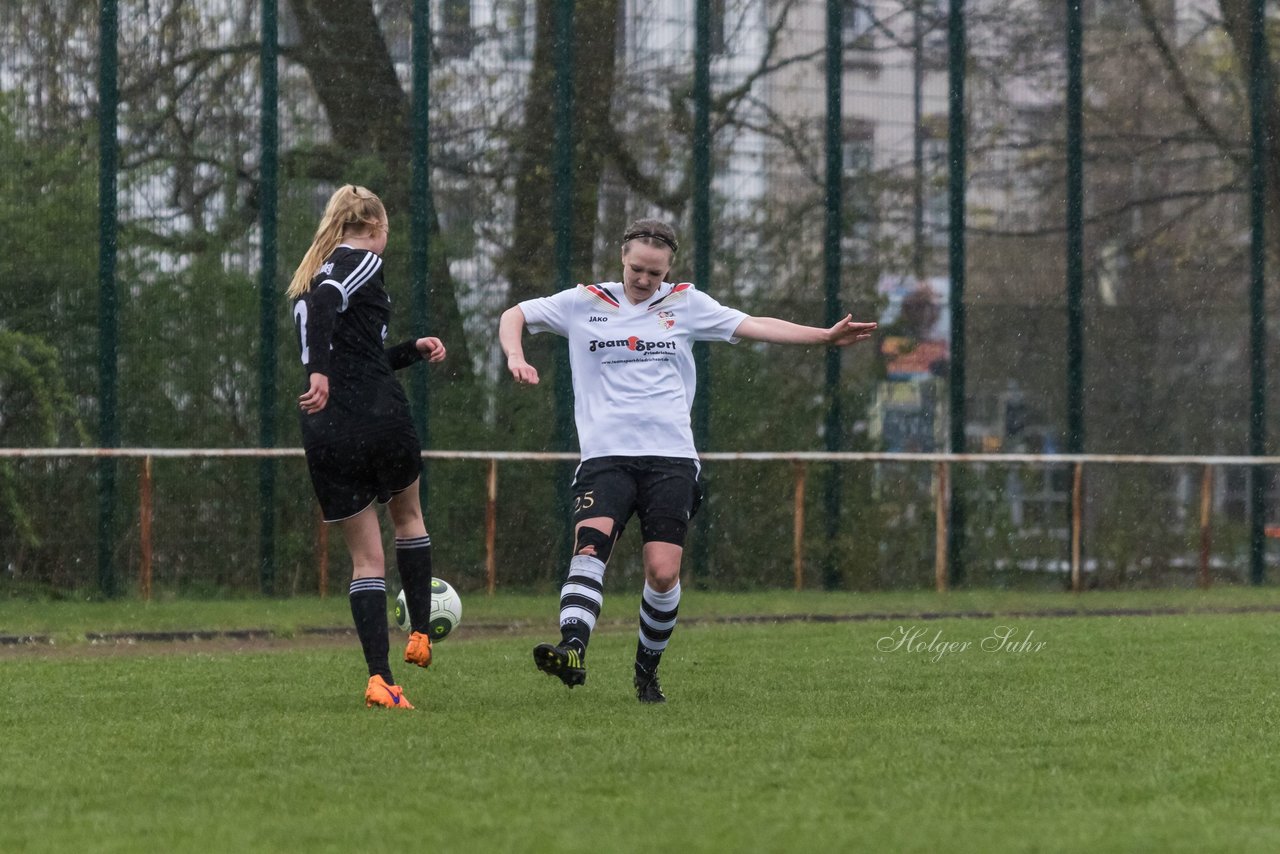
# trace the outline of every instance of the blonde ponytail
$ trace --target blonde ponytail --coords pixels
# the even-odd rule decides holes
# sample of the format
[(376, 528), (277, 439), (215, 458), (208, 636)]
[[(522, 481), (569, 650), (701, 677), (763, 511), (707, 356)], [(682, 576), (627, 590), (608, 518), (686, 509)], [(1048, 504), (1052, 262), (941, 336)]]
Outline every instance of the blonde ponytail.
[(308, 293), (313, 279), (326, 259), (341, 243), (344, 237), (350, 234), (366, 234), (386, 223), (385, 208), (377, 195), (363, 187), (347, 184), (334, 192), (327, 204), (310, 246), (293, 275), (286, 293), (290, 299), (296, 299)]

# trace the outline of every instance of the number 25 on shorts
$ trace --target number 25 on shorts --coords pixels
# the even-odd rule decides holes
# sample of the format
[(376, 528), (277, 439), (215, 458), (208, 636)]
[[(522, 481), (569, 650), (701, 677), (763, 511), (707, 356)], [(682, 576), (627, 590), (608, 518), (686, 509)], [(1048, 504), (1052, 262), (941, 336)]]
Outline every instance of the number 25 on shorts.
[(579, 495), (575, 496), (574, 500), (573, 507), (575, 513), (589, 509), (594, 506), (595, 502), (593, 494), (593, 489)]

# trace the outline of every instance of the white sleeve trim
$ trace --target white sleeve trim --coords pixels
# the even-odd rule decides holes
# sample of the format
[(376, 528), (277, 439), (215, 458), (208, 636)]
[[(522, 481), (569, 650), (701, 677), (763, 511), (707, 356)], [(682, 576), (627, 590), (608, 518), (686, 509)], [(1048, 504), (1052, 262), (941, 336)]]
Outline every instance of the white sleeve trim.
[(342, 297), (342, 303), (338, 311), (340, 313), (346, 310), (348, 303), (347, 293), (344, 291), (339, 282), (333, 279), (326, 279), (320, 283), (320, 287), (326, 284), (332, 285), (339, 290)]
[(338, 285), (344, 296), (343, 309), (345, 309), (351, 295), (370, 279), (380, 268), (382, 264), (382, 259), (372, 252), (367, 252), (365, 256), (343, 282)]

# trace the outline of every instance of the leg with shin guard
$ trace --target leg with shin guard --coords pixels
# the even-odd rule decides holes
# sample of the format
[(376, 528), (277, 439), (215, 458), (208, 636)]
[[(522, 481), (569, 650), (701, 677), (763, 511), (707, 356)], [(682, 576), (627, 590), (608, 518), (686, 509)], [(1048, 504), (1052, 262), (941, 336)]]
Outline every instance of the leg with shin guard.
[(537, 645), (532, 652), (536, 666), (545, 673), (555, 676), (569, 687), (584, 684), (586, 679), (585, 651), (602, 605), (605, 562), (613, 545), (613, 537), (595, 528), (584, 526), (579, 528), (576, 547), (561, 594), (560, 626), (562, 636), (560, 645), (545, 643)]
[(578, 529), (575, 550), (561, 593), (560, 612), (560, 625), (563, 645), (576, 644), (583, 655), (603, 605), (603, 574), (614, 540), (613, 536), (593, 527), (584, 525)]

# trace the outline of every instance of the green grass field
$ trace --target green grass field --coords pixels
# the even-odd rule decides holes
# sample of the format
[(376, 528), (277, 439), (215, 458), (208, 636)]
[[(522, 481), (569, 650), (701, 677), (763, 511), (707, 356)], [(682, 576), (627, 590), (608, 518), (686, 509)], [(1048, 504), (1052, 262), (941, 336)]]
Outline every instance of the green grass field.
[[(466, 597), (468, 622), (517, 628), (460, 634), (440, 644), (430, 672), (396, 668), (417, 712), (399, 713), (362, 707), (363, 668), (355, 640), (276, 642), (269, 648), (198, 642), (90, 649), (77, 630), (270, 627), (286, 639), (302, 626), (343, 625), (344, 600), (76, 604), (0, 602), (0, 632), (52, 632), (56, 647), (1, 650), (0, 851), (348, 851), (389, 847), (439, 851), (1280, 851), (1274, 799), (1280, 780), (1272, 747), (1280, 720), (1276, 614), (1207, 611), (1280, 605), (1276, 590), (1038, 596), (996, 594), (815, 594), (687, 595), (681, 612), (700, 619), (678, 629), (663, 667), (666, 707), (640, 707), (630, 692), (631, 597), (615, 592), (605, 602), (612, 622), (592, 642), (587, 686), (571, 691), (533, 669), (528, 650), (554, 623), (554, 597)], [(734, 614), (873, 613), (891, 616), (859, 622), (738, 624), (713, 621)], [(1034, 611), (1174, 607), (1187, 613), (1156, 616), (1052, 616)], [(937, 619), (938, 611), (995, 611), (997, 616)], [(1002, 625), (1013, 632), (1002, 651), (989, 648)]]

